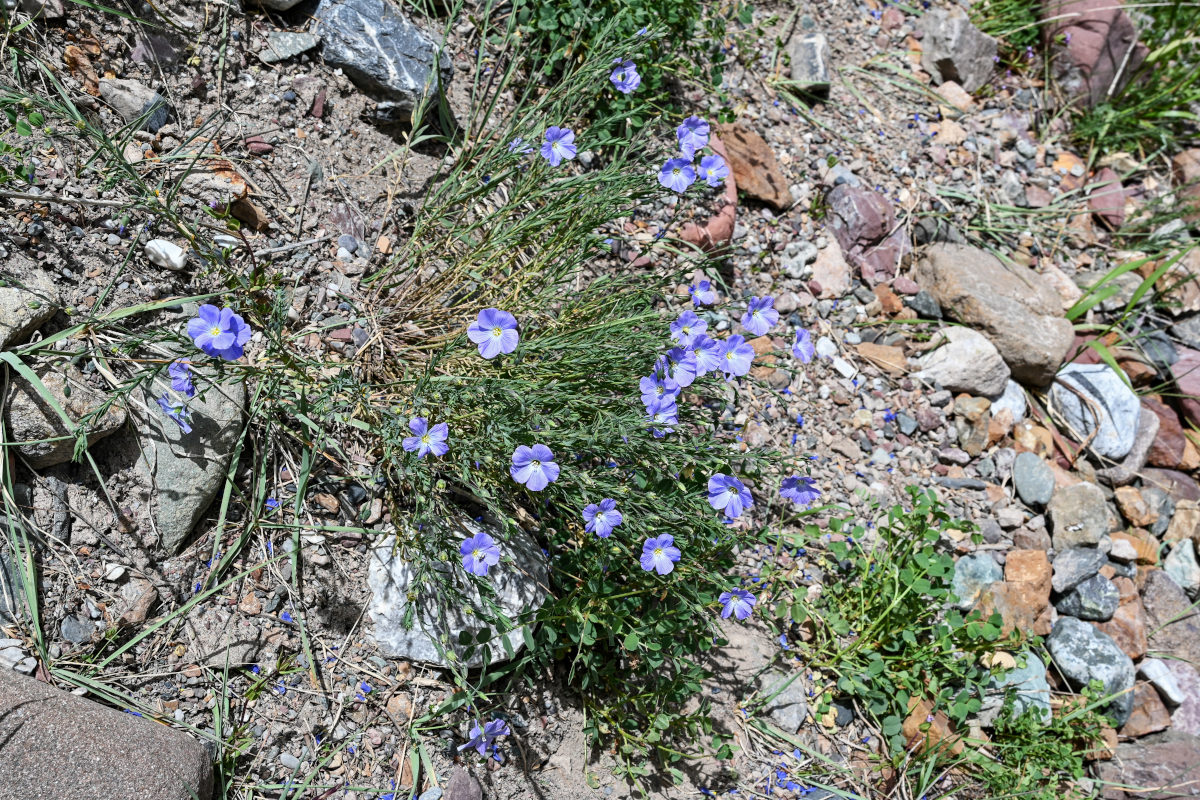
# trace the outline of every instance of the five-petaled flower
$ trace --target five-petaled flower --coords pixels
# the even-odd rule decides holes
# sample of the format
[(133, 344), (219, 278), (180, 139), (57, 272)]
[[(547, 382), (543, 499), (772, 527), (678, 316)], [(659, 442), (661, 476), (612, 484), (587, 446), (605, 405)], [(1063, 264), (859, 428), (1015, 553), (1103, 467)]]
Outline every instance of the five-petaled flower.
[(673, 536), (669, 534), (663, 534), (657, 537), (648, 538), (644, 543), (640, 563), (643, 570), (648, 571), (655, 571), (660, 575), (666, 575), (673, 571), (675, 563), (681, 559), (681, 551), (674, 544)]
[(538, 443), (532, 446), (520, 445), (514, 450), (510, 472), (513, 479), (533, 491), (541, 491), (550, 483), (556, 481), (560, 472), (559, 466), (555, 463), (553, 453), (546, 445)]
[(242, 318), (229, 308), (219, 308), (210, 304), (200, 305), (198, 316), (188, 322), (187, 333), (194, 341), (195, 346), (207, 354), (231, 361), (241, 358), (244, 352), (244, 345), (251, 339), (252, 331)]
[(696, 359), (691, 350), (680, 347), (676, 347), (669, 350), (666, 354), (667, 371), (669, 378), (681, 387), (686, 387), (691, 385), (697, 377), (697, 366)]
[(192, 430), (191, 423), (191, 414), (189, 410), (183, 402), (175, 401), (171, 400), (165, 392), (157, 399), (157, 403), (165, 414), (171, 419), (177, 423), (183, 434), (189, 434)]
[(476, 321), (468, 327), (468, 338), (477, 345), (480, 355), (486, 359), (490, 359), (502, 353), (507, 354), (515, 350), (519, 341), (516, 319), (511, 313), (494, 308), (487, 308), (480, 312)]
[(669, 327), (672, 339), (678, 342), (684, 347), (688, 347), (696, 336), (703, 333), (707, 328), (707, 322), (700, 318), (692, 310), (685, 310), (676, 321), (672, 322)]
[(792, 501), (800, 507), (806, 507), (815, 501), (821, 494), (820, 490), (816, 488), (815, 483), (810, 477), (793, 475), (783, 478), (780, 492), (781, 496)]
[(500, 549), (491, 536), (485, 533), (480, 532), (462, 542), (460, 546), (463, 567), (470, 573), (479, 576), (485, 576), (490, 568), (500, 561)]
[(574, 159), (577, 153), (577, 148), (574, 143), (575, 135), (570, 129), (551, 125), (546, 131), (544, 137), (544, 142), (540, 150), (541, 155), (548, 160), (552, 167), (558, 167), (563, 160)]
[(722, 371), (733, 376), (743, 376), (749, 373), (755, 353), (753, 347), (745, 341), (744, 337), (737, 335), (731, 335), (723, 344), (720, 356)]
[(613, 63), (617, 65), (610, 75), (610, 80), (617, 90), (625, 94), (630, 94), (640, 86), (642, 78), (637, 71), (636, 66), (631, 60), (616, 59)]
[(736, 519), (746, 509), (752, 507), (753, 501), (750, 491), (740, 480), (733, 476), (722, 473), (717, 473), (708, 480), (708, 501), (713, 508), (724, 512), (725, 516), (731, 519)]
[(725, 160), (717, 153), (702, 157), (699, 167), (700, 177), (711, 187), (718, 187), (730, 173)]
[(702, 333), (695, 336), (688, 348), (695, 358), (697, 376), (701, 376), (711, 372), (720, 370), (722, 366), (722, 343)]
[(648, 406), (663, 399), (673, 400), (680, 392), (680, 386), (669, 378), (656, 373), (640, 379), (641, 398), (644, 405)]
[(706, 121), (696, 116), (690, 116), (676, 129), (681, 152), (685, 158), (690, 159), (694, 158), (695, 152), (706, 146), (708, 142), (710, 127)]
[(460, 752), (467, 749), (474, 749), (482, 756), (486, 756), (488, 747), (500, 736), (509, 735), (511, 732), (505, 721), (501, 719), (494, 719), (481, 727), (477, 720), (470, 731), (470, 740), (458, 748)]
[(748, 308), (741, 320), (743, 326), (756, 336), (763, 336), (779, 319), (779, 313), (773, 308), (774, 298), (769, 296), (761, 298), (752, 298), (748, 304)]
[(724, 592), (719, 596), (719, 601), (723, 606), (721, 614), (721, 618), (729, 618), (732, 614), (739, 620), (746, 620), (751, 614), (756, 601), (756, 596), (744, 589), (736, 588), (730, 591)]
[(801, 329), (796, 332), (795, 340), (792, 349), (793, 355), (806, 365), (811, 362), (815, 353), (815, 346), (812, 340), (811, 334), (808, 329)]
[(616, 508), (616, 501), (611, 498), (604, 498), (597, 504), (590, 504), (584, 508), (583, 515), (585, 522), (585, 530), (594, 533), (601, 538), (609, 538), (614, 528), (623, 523), (623, 516)]
[(698, 306), (703, 305), (709, 305), (717, 302), (717, 296), (715, 291), (712, 287), (711, 282), (707, 280), (702, 280), (694, 285), (690, 285), (688, 289), (694, 305)]
[(662, 438), (667, 434), (674, 432), (670, 426), (678, 424), (677, 407), (674, 396), (662, 398), (646, 405), (647, 416), (652, 426), (663, 426), (651, 428), (652, 435), (656, 438)]
[(410, 420), (409, 427), (414, 435), (403, 440), (402, 446), (405, 451), (416, 452), (419, 459), (430, 453), (439, 457), (448, 452), (449, 447), (447, 443), (448, 433), (448, 423), (438, 423), (430, 428), (427, 419), (423, 417), (415, 417)]
[(190, 374), (189, 361), (180, 359), (172, 362), (168, 367), (168, 374), (171, 380), (171, 385), (173, 390), (189, 398), (195, 396), (195, 388)]
[(690, 161), (684, 158), (674, 158), (668, 160), (660, 170), (659, 181), (663, 186), (676, 192), (681, 193), (687, 189), (696, 179), (696, 172)]

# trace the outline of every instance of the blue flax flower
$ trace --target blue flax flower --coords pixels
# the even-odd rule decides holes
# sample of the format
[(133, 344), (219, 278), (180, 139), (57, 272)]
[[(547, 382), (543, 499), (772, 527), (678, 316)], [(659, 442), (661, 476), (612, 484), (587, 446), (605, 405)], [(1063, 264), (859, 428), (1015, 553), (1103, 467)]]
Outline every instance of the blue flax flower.
[(618, 91), (625, 94), (630, 94), (640, 86), (642, 79), (633, 61), (617, 59), (613, 63), (618, 65), (611, 73), (610, 80)]
[(468, 749), (474, 749), (482, 756), (486, 756), (488, 747), (500, 736), (509, 735), (511, 732), (504, 720), (496, 719), (481, 726), (477, 720), (470, 731), (470, 740), (458, 748), (459, 752)]
[(756, 601), (755, 595), (745, 590), (738, 588), (722, 593), (719, 597), (719, 602), (723, 605), (721, 617), (726, 619), (733, 615), (739, 620), (744, 620), (750, 616)]
[(747, 343), (741, 335), (732, 335), (725, 342), (721, 351), (722, 370), (728, 375), (741, 376), (748, 374), (752, 364), (755, 353), (753, 347)]
[(681, 390), (677, 383), (668, 377), (656, 373), (640, 379), (641, 398), (644, 405), (648, 406), (663, 399), (674, 400)]
[(659, 183), (665, 187), (679, 193), (684, 192), (696, 179), (696, 172), (690, 161), (684, 158), (675, 158), (667, 160), (660, 171)]
[(190, 411), (183, 402), (174, 401), (168, 398), (168, 394), (164, 393), (156, 400), (165, 415), (177, 423), (182, 433), (187, 434), (192, 431), (191, 423), (191, 415)]
[(540, 491), (559, 477), (560, 469), (554, 460), (554, 454), (546, 445), (538, 443), (531, 447), (520, 445), (514, 450), (510, 472), (513, 479), (533, 491)]
[(695, 357), (691, 351), (679, 346), (666, 352), (666, 359), (668, 375), (679, 387), (686, 387), (691, 385), (697, 376), (697, 366)]
[(548, 160), (552, 167), (557, 167), (565, 160), (574, 159), (577, 153), (577, 148), (574, 143), (575, 135), (569, 128), (552, 126), (545, 131), (544, 142), (540, 150), (541, 155)]
[(518, 136), (513, 139), (508, 145), (507, 148), (509, 153), (518, 152), (523, 155), (533, 152), (533, 148), (525, 144), (522, 137)]
[(725, 516), (731, 519), (736, 519), (746, 509), (752, 507), (753, 503), (752, 495), (744, 483), (735, 477), (721, 473), (717, 473), (708, 480), (708, 501), (713, 508), (724, 512)]
[(656, 438), (662, 438), (667, 434), (672, 433), (674, 429), (670, 426), (678, 424), (677, 408), (674, 397), (669, 398), (663, 398), (646, 406), (648, 418), (652, 426), (663, 426), (651, 428), (652, 435)]
[(678, 319), (670, 324), (671, 338), (686, 348), (696, 336), (705, 332), (707, 328), (707, 322), (700, 318), (692, 310), (685, 310)]
[(648, 538), (644, 543), (640, 563), (643, 570), (648, 571), (655, 571), (660, 575), (667, 575), (673, 571), (675, 563), (681, 559), (681, 551), (675, 546), (673, 537), (669, 534), (663, 534), (657, 537)]
[(782, 481), (780, 493), (784, 498), (792, 501), (801, 507), (806, 507), (815, 501), (821, 494), (820, 490), (815, 487), (815, 482), (810, 477), (793, 475), (787, 477)]
[(416, 452), (419, 459), (430, 453), (439, 457), (448, 452), (449, 447), (446, 441), (448, 437), (448, 423), (439, 423), (430, 428), (427, 419), (423, 417), (415, 417), (409, 421), (409, 428), (416, 435), (403, 439), (402, 446), (404, 450), (410, 452)]
[(500, 549), (491, 536), (481, 532), (463, 541), (460, 546), (463, 567), (470, 573), (479, 576), (486, 576), (488, 569), (498, 563), (500, 559)]
[(604, 498), (597, 504), (590, 504), (582, 511), (585, 522), (585, 530), (594, 533), (601, 538), (609, 538), (614, 528), (623, 523), (623, 516), (616, 508), (616, 501), (611, 498)]
[(516, 319), (511, 313), (494, 308), (488, 308), (480, 311), (477, 320), (468, 327), (468, 338), (478, 346), (480, 355), (486, 359), (490, 359), (502, 353), (507, 354), (515, 350), (519, 341)]
[(748, 308), (741, 320), (743, 326), (756, 336), (762, 336), (775, 324), (779, 321), (779, 313), (773, 308), (774, 298), (769, 296), (761, 298), (752, 298), (748, 304)]
[(806, 365), (811, 362), (815, 354), (815, 346), (809, 329), (801, 329), (796, 332), (795, 341), (792, 348), (793, 355)]
[(700, 177), (711, 187), (717, 187), (729, 176), (730, 172), (724, 158), (717, 154), (711, 154), (702, 158), (699, 167)]
[(702, 280), (695, 284), (689, 286), (689, 293), (695, 306), (715, 304), (717, 300), (717, 295), (709, 280)]
[(172, 361), (168, 368), (168, 374), (171, 380), (172, 389), (188, 398), (195, 396), (195, 388), (190, 373), (189, 361), (182, 359)]
[(682, 155), (690, 161), (694, 156), (696, 151), (706, 146), (709, 138), (710, 126), (706, 121), (696, 116), (689, 116), (677, 129), (677, 135)]
[(705, 334), (701, 333), (695, 336), (688, 348), (696, 360), (696, 371), (698, 377), (722, 369), (722, 343), (709, 337)]
[(190, 320), (187, 326), (187, 333), (194, 341), (195, 346), (207, 354), (231, 361), (241, 358), (244, 352), (244, 345), (251, 339), (252, 331), (242, 318), (229, 308), (219, 308), (210, 304), (200, 305), (197, 317)]

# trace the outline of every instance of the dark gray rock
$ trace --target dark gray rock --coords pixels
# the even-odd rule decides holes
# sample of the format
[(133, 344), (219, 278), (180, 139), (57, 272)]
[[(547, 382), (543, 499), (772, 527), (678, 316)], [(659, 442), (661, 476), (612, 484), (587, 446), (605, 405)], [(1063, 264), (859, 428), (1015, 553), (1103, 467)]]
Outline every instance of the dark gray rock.
[(425, 100), (451, 81), (452, 73), (450, 58), (433, 39), (399, 13), (395, 6), (383, 0), (322, 0), (314, 14), (314, 32), (323, 38), (323, 58), (329, 66), (341, 68), (359, 88), (388, 104), (388, 112), (394, 116), (408, 115)]
[(320, 37), (311, 33), (302, 32), (272, 31), (267, 34), (266, 46), (259, 52), (259, 59), (265, 63), (270, 64), (281, 62), (299, 55), (316, 47), (321, 41)]
[(206, 748), (186, 734), (137, 715), (110, 708), (12, 672), (0, 671), (0, 772), (3, 776), (0, 797), (39, 800), (69, 795), (73, 800), (209, 800), (212, 792), (212, 767)]
[(139, 129), (155, 133), (168, 121), (170, 107), (166, 99), (155, 91), (134, 80), (100, 78), (99, 83), (100, 97), (128, 123), (139, 122)]
[(1055, 492), (1048, 506), (1048, 513), (1051, 523), (1054, 547), (1060, 551), (1082, 546), (1090, 546), (1098, 544), (1102, 536), (1109, 532), (1107, 505), (1103, 491), (1095, 484), (1081, 483), (1060, 488)]
[(1012, 476), (1014, 486), (1020, 499), (1027, 505), (1034, 508), (1042, 508), (1049, 503), (1053, 494), (1055, 484), (1053, 471), (1045, 461), (1033, 453), (1028, 451), (1017, 454), (1013, 465)]
[(1139, 336), (1136, 343), (1155, 366), (1164, 371), (1178, 361), (1178, 354), (1173, 342), (1164, 330), (1152, 330)]
[(479, 781), (460, 766), (454, 766), (451, 775), (446, 787), (444, 796), (445, 800), (483, 800), (483, 788)]
[(827, 38), (823, 32), (802, 32), (793, 37), (789, 46), (792, 80), (801, 86), (804, 91), (819, 94), (828, 93), (830, 86), (830, 50)]
[(1118, 374), (1105, 364), (1084, 364), (1072, 363), (1065, 366), (1059, 371), (1051, 391), (1051, 401), (1063, 415), (1068, 425), (1082, 438), (1094, 435), (1089, 446), (1098, 454), (1116, 460), (1124, 458), (1134, 445), (1141, 408), (1138, 398)]
[(1046, 644), (1055, 664), (1072, 685), (1078, 688), (1085, 686), (1093, 679), (1101, 682), (1106, 695), (1116, 695), (1108, 705), (1106, 713), (1114, 717), (1118, 727), (1128, 719), (1133, 707), (1133, 696), (1131, 690), (1135, 681), (1135, 671), (1132, 661), (1109, 636), (1090, 624), (1070, 616), (1063, 616), (1056, 622)]
[(919, 314), (920, 318), (933, 320), (938, 319), (942, 319), (942, 310), (940, 305), (936, 299), (927, 290), (921, 290), (916, 294), (909, 297), (905, 301), (907, 305)]
[(984, 590), (996, 582), (1004, 580), (1003, 571), (999, 564), (987, 552), (963, 556), (956, 562), (952, 582), (952, 591), (957, 599), (956, 605), (963, 609), (971, 608)]
[(1161, 537), (1168, 528), (1175, 511), (1175, 502), (1167, 492), (1156, 486), (1143, 486), (1141, 490), (1142, 497), (1150, 508), (1158, 513), (1158, 518), (1149, 528), (1150, 532), (1157, 537)]
[(1170, 332), (1186, 346), (1192, 349), (1200, 349), (1200, 315), (1194, 315), (1179, 320), (1170, 326)]
[(1112, 581), (1101, 575), (1097, 574), (1081, 582), (1054, 605), (1060, 613), (1086, 620), (1105, 621), (1111, 619), (1119, 604), (1119, 591)]
[(69, 615), (61, 622), (61, 633), (64, 639), (76, 644), (82, 644), (90, 641), (97, 628), (91, 621), (75, 615)]
[(1107, 561), (1105, 554), (1096, 548), (1086, 547), (1063, 550), (1057, 553), (1053, 561), (1052, 587), (1055, 592), (1062, 593), (1068, 592), (1089, 578), (1097, 574)]
[(965, 11), (958, 8), (949, 9), (933, 8), (926, 12), (920, 23), (924, 33), (921, 65), (931, 75), (935, 84), (951, 81), (957, 82), (968, 92), (974, 92), (988, 81), (994, 68), (994, 58), (997, 54), (997, 43), (995, 39), (979, 31), (970, 21)]

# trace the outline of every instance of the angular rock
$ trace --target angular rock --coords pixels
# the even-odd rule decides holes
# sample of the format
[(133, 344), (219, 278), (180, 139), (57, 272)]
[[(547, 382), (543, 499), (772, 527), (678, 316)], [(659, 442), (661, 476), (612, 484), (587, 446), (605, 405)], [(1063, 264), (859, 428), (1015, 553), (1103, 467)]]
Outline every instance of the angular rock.
[(434, 40), (400, 13), (396, 6), (384, 0), (322, 0), (314, 13), (313, 32), (323, 40), (323, 59), (328, 66), (341, 69), (359, 88), (387, 104), (389, 112), (400, 118), (410, 118), (413, 110), (448, 84), (453, 74), (449, 56)]
[(1068, 364), (1061, 369), (1051, 390), (1051, 399), (1054, 405), (1063, 415), (1070, 428), (1082, 441), (1091, 436), (1090, 446), (1097, 454), (1116, 460), (1124, 458), (1133, 447), (1140, 413), (1140, 403), (1137, 396), (1111, 368), (1104, 364)]
[(128, 123), (138, 122), (140, 129), (155, 133), (168, 121), (170, 107), (166, 99), (155, 91), (134, 80), (102, 78), (98, 82), (101, 98), (107, 103)]
[(1128, 719), (1119, 731), (1120, 736), (1134, 738), (1141, 737), (1164, 730), (1171, 726), (1171, 716), (1154, 687), (1147, 683), (1137, 683), (1133, 690), (1133, 707)]
[(1014, 424), (1022, 421), (1025, 417), (1027, 409), (1027, 403), (1024, 390), (1018, 383), (1011, 379), (1007, 381), (1005, 389), (1002, 394), (991, 398), (993, 415), (999, 414), (1003, 410), (1007, 409), (1011, 414)]
[(1200, 664), (1200, 615), (1192, 606), (1185, 592), (1162, 570), (1152, 570), (1147, 574), (1142, 593), (1149, 633), (1150, 650), (1160, 657), (1179, 658), (1194, 664)]
[(1188, 224), (1195, 224), (1200, 222), (1200, 148), (1192, 148), (1175, 155), (1172, 160), (1172, 172), (1177, 198), (1192, 209), (1182, 217)]
[(1083, 581), (1056, 603), (1056, 609), (1061, 613), (1085, 620), (1104, 621), (1111, 619), (1119, 604), (1119, 592), (1113, 582), (1101, 575), (1095, 575)]
[(1166, 543), (1195, 538), (1200, 534), (1200, 503), (1189, 500), (1180, 500), (1176, 506), (1174, 514), (1168, 528), (1163, 536), (1163, 542)]
[(1130, 486), (1123, 486), (1116, 489), (1114, 493), (1114, 498), (1123, 517), (1133, 526), (1147, 528), (1157, 521), (1157, 513), (1146, 501), (1139, 490)]
[[(14, 562), (12, 554), (0, 550), (0, 624), (19, 624), (27, 613), (25, 586), (22, 572), (18, 564)], [(0, 535), (9, 535), (9, 531), (3, 531)]]
[(1124, 724), (1132, 711), (1133, 699), (1130, 691), (1136, 682), (1133, 663), (1108, 636), (1087, 623), (1070, 616), (1059, 617), (1045, 643), (1057, 667), (1074, 687), (1084, 687), (1092, 680), (1099, 680), (1104, 688), (1105, 695), (1116, 695), (1108, 705), (1106, 713), (1113, 717), (1118, 725)]
[(258, 54), (261, 61), (267, 64), (278, 63), (294, 57), (314, 48), (321, 42), (320, 37), (311, 33), (280, 31), (272, 31), (267, 34), (266, 45)]
[(1118, 531), (1110, 534), (1111, 542), (1123, 541), (1128, 543), (1134, 550), (1136, 554), (1136, 564), (1141, 565), (1154, 565), (1158, 563), (1158, 557), (1159, 543), (1152, 535), (1141, 529), (1133, 528), (1126, 531)]
[(1179, 406), (1185, 418), (1192, 423), (1200, 424), (1200, 352), (1185, 347), (1180, 352), (1179, 360), (1171, 368), (1180, 395), (1179, 400)]
[(995, 584), (990, 589), (992, 607), (1001, 615), (1004, 631), (1032, 632), (1036, 635), (1046, 635), (1051, 631), (1049, 606), (1051, 587), (1051, 565), (1044, 550), (1012, 550), (1007, 556), (1004, 571), (1005, 583)]
[(806, 697), (806, 687), (797, 673), (787, 674), (777, 669), (763, 675), (759, 682), (759, 695), (764, 698), (775, 696), (767, 702), (763, 709), (780, 729), (790, 735), (796, 733), (804, 723), (808, 715), (808, 707)]
[(1139, 478), (1151, 448), (1158, 433), (1159, 425), (1159, 418), (1151, 413), (1142, 413), (1139, 410), (1133, 444), (1129, 451), (1119, 464), (1097, 470), (1096, 475), (1098, 479), (1115, 487), (1120, 487), (1131, 483)]
[(1142, 396), (1141, 401), (1144, 410), (1153, 413), (1160, 421), (1158, 433), (1148, 453), (1147, 463), (1157, 467), (1178, 468), (1183, 459), (1187, 442), (1181, 424), (1175, 411), (1155, 397)]
[(1176, 659), (1163, 659), (1167, 669), (1177, 684), (1183, 699), (1174, 709), (1172, 716), (1172, 723), (1175, 730), (1195, 735), (1200, 735), (1200, 673), (1192, 664)]
[(1082, 546), (1096, 545), (1102, 536), (1109, 531), (1107, 506), (1103, 491), (1097, 486), (1087, 482), (1059, 488), (1054, 494), (1048, 506), (1055, 550), (1061, 551)]
[(1149, 525), (1149, 532), (1155, 536), (1162, 536), (1168, 529), (1173, 519), (1176, 508), (1176, 504), (1169, 494), (1156, 486), (1144, 485), (1141, 492), (1143, 498), (1157, 519)]
[(1106, 167), (1096, 172), (1087, 186), (1089, 210), (1112, 230), (1119, 229), (1125, 222), (1125, 195), (1118, 175), (1110, 168)]
[(1200, 564), (1197, 563), (1193, 539), (1185, 539), (1174, 544), (1163, 562), (1163, 568), (1175, 583), (1189, 595), (1194, 597), (1200, 589)]
[(778, 210), (783, 210), (793, 204), (787, 180), (783, 174), (773, 149), (757, 132), (740, 123), (719, 126), (718, 131), (726, 149), (730, 169), (739, 190), (749, 197), (767, 204)]
[(28, 282), (24, 285), (18, 285), (10, 278), (0, 279), (0, 349), (6, 349), (24, 343), (37, 328), (54, 316), (61, 303), (58, 292), (50, 276), (27, 260), (10, 256), (13, 266), (29, 264), (30, 268)]
[(846, 262), (841, 248), (836, 240), (830, 240), (825, 248), (819, 250), (812, 266), (812, 278), (820, 284), (821, 290), (819, 297), (823, 299), (838, 299), (849, 293), (852, 285), (852, 277), (850, 265)]
[(1048, 22), (1042, 28), (1044, 41), (1054, 49), (1052, 68), (1057, 82), (1070, 96), (1079, 98), (1087, 106), (1097, 105), (1111, 92), (1122, 88), (1138, 71), (1149, 51), (1138, 39), (1136, 27), (1119, 3), (1113, 3), (1108, 0), (1044, 0), (1042, 18)]
[(978, 396), (1000, 395), (1007, 387), (1010, 371), (993, 344), (984, 336), (966, 327), (954, 326), (941, 331), (947, 343), (918, 360), (919, 371), (911, 376), (931, 384), (937, 384), (955, 393), (963, 392)]
[(483, 800), (483, 787), (477, 779), (461, 767), (456, 765), (453, 769), (445, 791), (444, 800)]
[(973, 93), (987, 82), (995, 66), (994, 59), (997, 53), (997, 41), (974, 27), (964, 10), (957, 8), (947, 10), (935, 7), (927, 11), (920, 24), (924, 32), (921, 67), (932, 76), (935, 85), (948, 81), (955, 81), (967, 92)]
[(952, 591), (957, 599), (956, 605), (964, 610), (972, 607), (980, 597), (981, 593), (994, 583), (1004, 580), (1002, 568), (987, 552), (962, 556), (956, 563), (952, 583)]
[(1138, 675), (1155, 687), (1166, 704), (1172, 707), (1176, 707), (1183, 704), (1187, 697), (1176, 678), (1165, 662), (1156, 658), (1149, 658), (1143, 660), (1138, 666)]
[(1074, 340), (1073, 326), (1063, 317), (1057, 293), (1039, 275), (1024, 267), (1006, 265), (990, 253), (962, 244), (938, 243), (930, 246), (914, 265), (913, 278), (938, 301), (942, 309), (955, 319), (980, 331), (990, 339), (1008, 364), (1015, 380), (1042, 387), (1051, 382)]
[[(476, 584), (457, 563), (437, 563), (427, 567), (442, 573), (442, 579), (453, 584), (465, 599), (447, 602), (445, 592), (437, 591), (429, 579), (417, 584), (420, 571), (394, 551), (391, 537), (382, 537), (372, 552), (368, 580), (372, 593), (368, 609), (375, 626), (375, 638), (384, 655), (446, 666), (448, 662), (436, 644), (455, 654), (459, 662), (470, 667), (483, 665), (482, 647), (476, 646), (469, 658), (459, 636), (465, 632), (474, 637), (483, 629), (491, 616)], [(477, 523), (464, 515), (442, 523), (456, 536), (464, 540), (484, 531), (494, 538), (502, 551), (501, 562), (490, 569), (486, 581), (496, 591), (496, 603), (506, 617), (515, 622), (537, 610), (547, 598), (548, 574), (547, 563), (535, 541), (519, 530), (514, 536), (492, 524)], [(489, 642), (491, 664), (500, 663), (511, 658), (498, 636)], [(519, 625), (504, 636), (515, 654), (524, 647), (523, 628)], [(415, 614), (411, 629), (405, 628), (404, 619), (411, 606)]]
[[(209, 799), (213, 786), (212, 765), (206, 747), (187, 735), (139, 715), (118, 711), (12, 672), (0, 671), (0, 764), (5, 796), (32, 800), (65, 794), (77, 800), (187, 800), (191, 798)], [(54, 787), (69, 787), (69, 791), (59, 792)]]
[(1045, 507), (1051, 500), (1055, 486), (1055, 481), (1053, 472), (1047, 463), (1032, 452), (1025, 451), (1017, 454), (1012, 470), (1012, 478), (1015, 490), (1023, 503), (1033, 508)]
[(794, 36), (789, 45), (792, 80), (805, 91), (816, 94), (827, 94), (830, 88), (830, 50), (827, 38), (823, 32), (802, 32)]
[(144, 253), (149, 261), (157, 266), (176, 271), (183, 270), (187, 263), (187, 253), (184, 249), (170, 241), (159, 239), (153, 239), (145, 244)]
[(1083, 547), (1058, 550), (1053, 562), (1052, 589), (1059, 594), (1068, 592), (1089, 578), (1097, 574), (1106, 562), (1104, 553), (1093, 547)]
[(1017, 658), (1018, 664), (1024, 659), (1024, 665), (990, 676), (985, 688), (985, 696), (979, 713), (985, 725), (991, 725), (1002, 708), (1005, 695), (1011, 690), (1013, 694), (1013, 713), (1018, 716), (1030, 711), (1044, 723), (1051, 720), (1050, 693), (1045, 663), (1034, 652), (1026, 652)]
[(830, 211), (829, 224), (848, 261), (861, 270), (863, 279), (869, 286), (891, 280), (895, 275), (900, 259), (912, 250), (908, 239), (896, 224), (892, 205), (885, 196), (868, 189), (843, 184), (836, 187), (826, 196)]
[(1092, 622), (1098, 629), (1111, 637), (1125, 654), (1135, 661), (1146, 653), (1148, 646), (1146, 626), (1146, 616), (1136, 584), (1127, 578), (1117, 576), (1113, 580), (1120, 593), (1119, 604), (1111, 619), (1103, 622)]
[(151, 415), (140, 432), (141, 454), (137, 463), (137, 473), (153, 487), (156, 506), (154, 513), (155, 528), (160, 534), (162, 548), (171, 553), (179, 552), (198, 521), (224, 484), (229, 463), (244, 421), (246, 397), (245, 385), (239, 381), (218, 385), (211, 385), (212, 373), (201, 372), (196, 376), (198, 395), (190, 400), (192, 433), (183, 434), (179, 426), (162, 412), (154, 397), (147, 393), (146, 403)]
[[(12, 389), (4, 412), (9, 440), (17, 443), (16, 450), (35, 468), (42, 468), (72, 460), (76, 442), (73, 437), (54, 441), (40, 441), (67, 436), (71, 433), (62, 418), (47, 399), (29, 382), (17, 375), (12, 381)], [(82, 374), (72, 365), (43, 372), (39, 377), (45, 389), (58, 405), (75, 424), (86, 424), (88, 447), (115, 432), (125, 424), (126, 412), (119, 404), (104, 407), (109, 398), (93, 389), (86, 383)]]

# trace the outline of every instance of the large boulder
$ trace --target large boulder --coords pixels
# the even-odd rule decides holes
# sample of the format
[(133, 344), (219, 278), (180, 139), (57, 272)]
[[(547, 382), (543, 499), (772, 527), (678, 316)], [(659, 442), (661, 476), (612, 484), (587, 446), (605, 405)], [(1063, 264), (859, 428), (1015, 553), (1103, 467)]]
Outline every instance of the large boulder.
[(126, 422), (126, 413), (120, 404), (110, 404), (111, 398), (89, 386), (80, 371), (69, 365), (64, 368), (43, 371), (39, 376), (44, 392), (19, 375), (14, 380), (4, 413), (10, 440), (16, 444), (16, 450), (35, 468), (43, 468), (72, 460), (76, 443), (75, 438), (68, 438), (71, 432), (55, 408), (61, 409), (74, 424), (85, 424), (87, 446), (119, 430)]
[(950, 316), (979, 330), (991, 340), (1007, 363), (1016, 381), (1044, 387), (1051, 382), (1074, 340), (1072, 325), (1062, 315), (1061, 303), (1055, 290), (1033, 271), (1017, 265), (1007, 265), (986, 251), (963, 244), (937, 243), (927, 248), (915, 264), (912, 277), (924, 289), (930, 293)]
[(1041, 28), (1047, 44), (1054, 49), (1053, 70), (1058, 83), (1069, 94), (1088, 106), (1094, 106), (1127, 83), (1135, 74), (1149, 53), (1148, 48), (1139, 42), (1136, 28), (1118, 0), (1043, 0), (1043, 18), (1047, 23)]
[(920, 23), (924, 33), (921, 61), (922, 68), (931, 75), (935, 85), (954, 80), (968, 93), (973, 92), (986, 83), (992, 73), (998, 45), (996, 40), (978, 30), (970, 21), (965, 11), (959, 8), (946, 9), (934, 8), (927, 11)]

